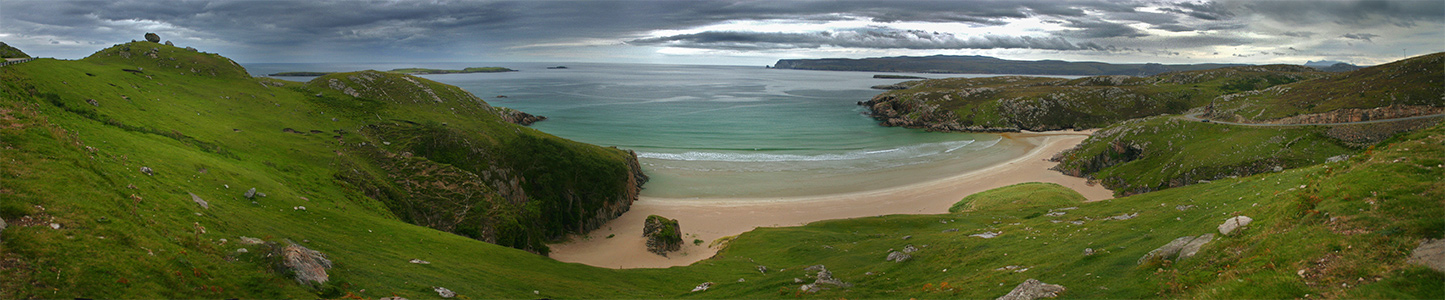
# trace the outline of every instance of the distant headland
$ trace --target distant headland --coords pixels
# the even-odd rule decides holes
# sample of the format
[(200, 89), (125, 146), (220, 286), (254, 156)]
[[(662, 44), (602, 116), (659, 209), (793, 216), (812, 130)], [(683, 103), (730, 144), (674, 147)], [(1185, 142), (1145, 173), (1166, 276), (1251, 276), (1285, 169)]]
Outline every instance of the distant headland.
[[(392, 73), (418, 75), (441, 74), (487, 73), (510, 72), (518, 71), (513, 69), (502, 67), (469, 67), (459, 70), (434, 69), (422, 68), (405, 68), (395, 69), (385, 72)], [(302, 71), (298, 72), (282, 72), (269, 74), (268, 76), (323, 76), (331, 74), (336, 72), (317, 72)]]

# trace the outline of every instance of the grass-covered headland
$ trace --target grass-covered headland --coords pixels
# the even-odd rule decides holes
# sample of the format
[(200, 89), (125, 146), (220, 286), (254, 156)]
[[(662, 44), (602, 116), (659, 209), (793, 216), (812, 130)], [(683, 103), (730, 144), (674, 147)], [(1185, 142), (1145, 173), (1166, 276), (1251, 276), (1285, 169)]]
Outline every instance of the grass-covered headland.
[[(1332, 153), (1301, 152), (1283, 157), (1302, 157), (1292, 169), (1229, 178), (1091, 203), (1066, 188), (1045, 184), (1020, 184), (967, 197), (949, 214), (878, 216), (749, 231), (724, 244), (716, 257), (683, 268), (614, 270), (560, 262), (545, 257), (545, 242), (565, 233), (589, 230), (626, 209), (643, 180), (631, 153), (574, 142), (506, 122), (499, 109), (460, 89), (413, 76), (373, 71), (331, 74), (303, 83), (252, 77), (225, 57), (147, 42), (121, 44), (77, 61), (41, 59), (0, 69), (0, 220), (0, 298), (435, 298), (442, 287), (464, 298), (994, 298), (1030, 278), (1065, 287), (1060, 298), (1445, 298), (1445, 274), (1406, 261), (1422, 240), (1445, 236), (1445, 127), (1437, 126), (1391, 137), (1342, 161), (1320, 163), (1312, 158)], [(308, 272), (287, 266), (291, 243), (322, 253), (330, 265), (325, 282), (295, 280)], [(1178, 237), (1217, 234), (1191, 258), (1140, 259)], [(1250, 216), (1254, 222), (1229, 234), (1219, 234), (1215, 227), (1232, 216)], [(1311, 133), (1259, 132), (1251, 135), (1292, 139)], [(1172, 129), (1169, 118), (1137, 121)], [(817, 265), (825, 265), (833, 280), (822, 280)]]

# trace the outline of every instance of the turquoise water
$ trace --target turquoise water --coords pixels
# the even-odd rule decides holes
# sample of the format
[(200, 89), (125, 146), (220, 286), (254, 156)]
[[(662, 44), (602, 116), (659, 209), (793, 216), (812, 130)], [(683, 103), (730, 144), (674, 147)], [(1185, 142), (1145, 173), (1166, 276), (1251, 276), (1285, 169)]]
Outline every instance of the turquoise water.
[[(494, 104), (550, 118), (531, 127), (559, 136), (588, 143), (636, 150), (652, 180), (644, 187), (643, 196), (670, 198), (763, 198), (845, 193), (891, 187), (954, 175), (1017, 156), (1025, 147), (1004, 141), (997, 135), (923, 132), (919, 130), (878, 126), (857, 103), (881, 93), (868, 86), (895, 83), (904, 80), (871, 78), (874, 72), (838, 72), (764, 69), (760, 67), (605, 64), (566, 64), (567, 69), (546, 69), (546, 64), (486, 64), (514, 68), (521, 72), (427, 75), (422, 77), (462, 87)], [(253, 74), (286, 71), (347, 71), (361, 68), (344, 65), (251, 65)], [(420, 64), (426, 68), (463, 68), (480, 64)], [(365, 66), (380, 69), (418, 66), (418, 64)]]

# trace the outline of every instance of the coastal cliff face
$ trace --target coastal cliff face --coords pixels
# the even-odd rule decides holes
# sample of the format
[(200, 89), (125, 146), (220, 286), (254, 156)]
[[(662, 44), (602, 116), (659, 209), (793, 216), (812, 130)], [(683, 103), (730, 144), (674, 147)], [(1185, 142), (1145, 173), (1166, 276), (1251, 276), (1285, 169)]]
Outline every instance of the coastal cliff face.
[(369, 124), (352, 134), (341, 133), (338, 138), (352, 155), (335, 177), (366, 191), (368, 196), (383, 202), (394, 215), (405, 221), (493, 243), (544, 254), (548, 253), (546, 243), (569, 234), (589, 231), (628, 210), (646, 181), (634, 153), (570, 141), (516, 125), (544, 119), (520, 111), (490, 106), (476, 96), (455, 87), (404, 74), (368, 71), (323, 75), (306, 84), (324, 91), (315, 97), (325, 102), (358, 102), (368, 109), (357, 111), (342, 110), (340, 114), (376, 115), (384, 111), (393, 118)]
[(1335, 73), (1318, 79), (1228, 95), (1213, 99), (1207, 107), (1205, 117), (1244, 123), (1321, 123), (1346, 122), (1436, 114), (1445, 109), (1445, 85), (1440, 78), (1445, 78), (1445, 53), (1435, 53), (1342, 73)]
[(1260, 89), (1286, 83), (1317, 78), (1328, 74), (1307, 67), (1283, 65), (1223, 68), (1211, 70), (1169, 73), (1146, 77), (1120, 76), (1097, 76), (1072, 79), (1012, 76), (981, 78), (953, 78), (903, 82), (894, 86), (901, 89), (888, 91), (860, 104), (869, 108), (872, 116), (884, 126), (897, 126), (949, 132), (1007, 132), (1025, 130), (1037, 131), (1096, 128), (1119, 121), (1161, 114), (1180, 113), (1191, 108), (1206, 105), (1217, 96), (1244, 90)]

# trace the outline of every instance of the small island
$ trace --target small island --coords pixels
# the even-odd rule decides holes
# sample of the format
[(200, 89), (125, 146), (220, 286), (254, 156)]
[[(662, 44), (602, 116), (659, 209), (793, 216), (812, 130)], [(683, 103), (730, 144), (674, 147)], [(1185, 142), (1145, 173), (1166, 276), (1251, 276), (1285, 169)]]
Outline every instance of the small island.
[(476, 73), (514, 72), (518, 70), (502, 67), (470, 67), (459, 70), (430, 69), (424, 68), (408, 68), (394, 69), (386, 72), (416, 75), (439, 74), (453, 74)]
[(926, 77), (915, 76), (899, 75), (895, 75), (879, 74), (872, 77), (878, 79), (929, 79)]
[(553, 67), (547, 67), (547, 69), (568, 69), (568, 67), (564, 66), (557, 66)]
[[(484, 73), (509, 72), (514, 72), (518, 70), (502, 67), (470, 67), (459, 70), (432, 69), (424, 68), (404, 68), (394, 69), (386, 72), (391, 73), (415, 75), (444, 74)], [(282, 72), (270, 74), (268, 76), (324, 76), (335, 72), (306, 72)]]

